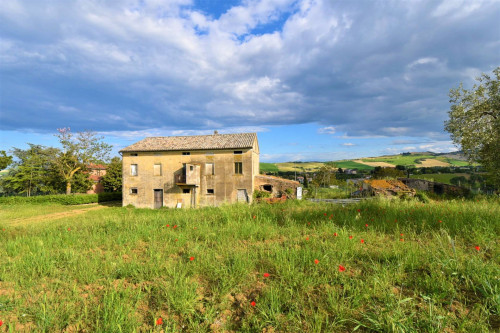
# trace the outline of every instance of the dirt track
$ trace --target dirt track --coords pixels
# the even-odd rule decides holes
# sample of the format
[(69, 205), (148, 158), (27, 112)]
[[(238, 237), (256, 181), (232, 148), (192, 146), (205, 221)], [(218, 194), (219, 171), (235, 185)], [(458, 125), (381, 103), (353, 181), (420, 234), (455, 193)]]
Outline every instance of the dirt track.
[(62, 212), (48, 214), (35, 216), (26, 218), (20, 218), (14, 219), (8, 222), (10, 226), (18, 226), (30, 223), (30, 224), (42, 222), (49, 220), (55, 220), (74, 216), (86, 213), (86, 212), (106, 208), (106, 206), (98, 205), (97, 206), (91, 205), (91, 206), (79, 209)]

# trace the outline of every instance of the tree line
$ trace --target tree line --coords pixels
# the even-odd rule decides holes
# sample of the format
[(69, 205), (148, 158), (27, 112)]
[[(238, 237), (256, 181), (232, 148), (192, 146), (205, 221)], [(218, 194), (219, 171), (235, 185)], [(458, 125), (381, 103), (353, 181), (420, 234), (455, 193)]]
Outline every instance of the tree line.
[(8, 173), (0, 178), (0, 194), (5, 195), (22, 195), (29, 196), (46, 194), (73, 193), (85, 193), (92, 187), (93, 183), (89, 176), (92, 168), (98, 165), (107, 165), (106, 172), (101, 181), (106, 192), (121, 191), (122, 166), (120, 157), (115, 157), (110, 160), (109, 156), (112, 146), (104, 142), (104, 138), (91, 131), (86, 131), (75, 133), (71, 132), (70, 128), (61, 128), (56, 135), (62, 148), (56, 148), (30, 143), (26, 149), (13, 148), (8, 156), (5, 151), (0, 151), (0, 171), (9, 166)]

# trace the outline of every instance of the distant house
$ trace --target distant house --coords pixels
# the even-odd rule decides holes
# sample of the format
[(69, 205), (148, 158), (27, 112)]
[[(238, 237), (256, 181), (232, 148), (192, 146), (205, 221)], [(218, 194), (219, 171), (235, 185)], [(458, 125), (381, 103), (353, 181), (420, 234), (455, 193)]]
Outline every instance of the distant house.
[(101, 182), (102, 181), (102, 177), (106, 174), (106, 171), (107, 167), (101, 164), (91, 164), (87, 166), (87, 167), (89, 175), (89, 179), (93, 182), (92, 188), (87, 191), (87, 194), (91, 194), (100, 193), (104, 192), (104, 188)]
[(146, 138), (121, 150), (123, 158), (123, 206), (130, 205), (147, 208), (216, 206), (223, 203), (246, 202), (252, 202), (252, 197), (255, 185), (255, 178), (259, 173), (259, 147), (256, 133), (220, 134), (216, 132), (212, 135), (165, 137), (152, 137)]

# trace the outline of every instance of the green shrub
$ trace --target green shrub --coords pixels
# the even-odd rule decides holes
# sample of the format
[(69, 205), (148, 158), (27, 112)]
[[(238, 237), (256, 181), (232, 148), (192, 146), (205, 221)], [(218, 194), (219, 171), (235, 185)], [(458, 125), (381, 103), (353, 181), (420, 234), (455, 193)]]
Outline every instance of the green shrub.
[(431, 201), (425, 192), (417, 192), (414, 197), (419, 201), (424, 203), (428, 203)]
[(86, 204), (103, 202), (112, 201), (117, 201), (122, 199), (122, 192), (112, 192), (110, 193), (88, 194), (55, 195), (48, 195), (28, 197), (13, 196), (11, 197), (0, 197), (0, 204), (42, 204), (55, 203), (65, 205), (71, 205)]
[(267, 198), (271, 197), (271, 193), (266, 191), (258, 190), (254, 190), (253, 195), (253, 197), (254, 199)]

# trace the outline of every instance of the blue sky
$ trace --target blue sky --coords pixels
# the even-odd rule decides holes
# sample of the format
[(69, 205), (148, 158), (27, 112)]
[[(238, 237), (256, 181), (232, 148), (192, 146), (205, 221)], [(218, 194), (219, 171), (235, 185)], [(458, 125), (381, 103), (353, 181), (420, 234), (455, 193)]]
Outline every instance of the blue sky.
[(207, 134), (217, 130), (222, 133), (257, 132), (263, 162), (334, 160), (416, 151), (448, 152), (456, 149), (443, 129), (449, 107), (448, 91), (462, 83), (470, 89), (476, 77), (500, 65), (500, 1), (482, 0), (359, 1), (309, 0), (226, 1), (192, 0), (34, 1), (12, 0), (0, 2), (0, 150), (26, 147), (26, 142), (56, 146), (56, 128), (69, 127), (74, 131), (89, 129), (96, 131), (118, 150), (147, 136)]

